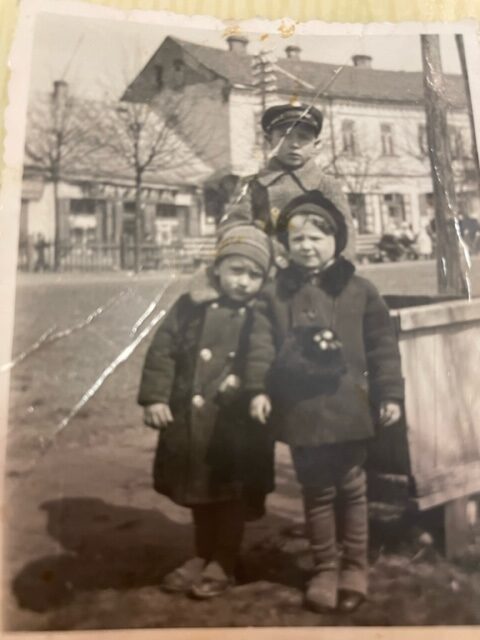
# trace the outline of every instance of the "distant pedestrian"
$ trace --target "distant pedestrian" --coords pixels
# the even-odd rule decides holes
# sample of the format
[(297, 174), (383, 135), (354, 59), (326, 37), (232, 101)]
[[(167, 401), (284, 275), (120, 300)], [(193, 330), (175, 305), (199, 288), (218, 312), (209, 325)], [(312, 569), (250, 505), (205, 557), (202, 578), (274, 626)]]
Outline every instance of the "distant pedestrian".
[(418, 234), (416, 242), (419, 256), (424, 259), (432, 258), (432, 240), (428, 231), (427, 226), (423, 225)]
[(248, 415), (248, 404), (242, 389), (245, 349), (256, 296), (266, 280), (272, 261), (271, 242), (264, 232), (255, 226), (246, 223), (226, 228), (218, 242), (214, 266), (203, 272), (203, 283), (198, 276), (190, 283), (191, 288), (173, 306), (155, 336), (146, 357), (138, 400), (144, 407), (144, 422), (160, 431), (154, 466), (154, 486), (157, 491), (169, 497), (177, 504), (191, 508), (195, 532), (195, 556), (163, 578), (163, 588), (168, 592), (187, 592), (197, 598), (208, 598), (221, 594), (232, 584), (246, 520), (263, 516), (265, 495), (273, 489), (273, 442), (268, 432), (261, 429)]
[(43, 233), (38, 233), (36, 239), (34, 246), (37, 256), (34, 268), (35, 272), (48, 270), (49, 266), (46, 260), (46, 250), (50, 245), (50, 243), (46, 241), (45, 237)]

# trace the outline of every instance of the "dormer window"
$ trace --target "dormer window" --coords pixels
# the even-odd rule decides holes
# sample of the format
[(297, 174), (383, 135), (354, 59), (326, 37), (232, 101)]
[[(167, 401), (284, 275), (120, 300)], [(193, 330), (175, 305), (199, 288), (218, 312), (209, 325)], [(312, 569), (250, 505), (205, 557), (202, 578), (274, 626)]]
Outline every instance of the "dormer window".
[(155, 66), (155, 78), (157, 86), (157, 87), (160, 91), (163, 87), (164, 82), (163, 75), (163, 66), (158, 64), (156, 65)]
[(180, 89), (184, 87), (185, 83), (185, 65), (182, 59), (176, 59), (173, 61), (172, 86), (175, 89)]

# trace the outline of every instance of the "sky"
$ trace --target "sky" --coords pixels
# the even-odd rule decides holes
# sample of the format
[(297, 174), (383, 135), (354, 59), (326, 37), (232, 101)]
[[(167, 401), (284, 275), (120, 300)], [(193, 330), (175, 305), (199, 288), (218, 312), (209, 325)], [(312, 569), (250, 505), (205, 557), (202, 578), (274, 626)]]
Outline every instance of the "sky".
[[(30, 91), (49, 91), (54, 80), (62, 79), (68, 82), (73, 92), (92, 98), (119, 97), (129, 83), (141, 69), (168, 35), (173, 35), (193, 42), (226, 49), (223, 31), (181, 28), (148, 23), (140, 23), (129, 20), (122, 21), (41, 14), (37, 19), (34, 35)], [(351, 64), (351, 56), (358, 53), (372, 55), (374, 68), (413, 71), (421, 71), (420, 39), (418, 35), (315, 36), (299, 35), (287, 38), (272, 33), (265, 42), (260, 40), (260, 33), (251, 33), (249, 51), (255, 53), (262, 48), (271, 48), (278, 57), (285, 57), (284, 48), (293, 43), (302, 47), (302, 59), (337, 64)], [(460, 73), (454, 35), (441, 35), (441, 48), (443, 68), (447, 73)]]

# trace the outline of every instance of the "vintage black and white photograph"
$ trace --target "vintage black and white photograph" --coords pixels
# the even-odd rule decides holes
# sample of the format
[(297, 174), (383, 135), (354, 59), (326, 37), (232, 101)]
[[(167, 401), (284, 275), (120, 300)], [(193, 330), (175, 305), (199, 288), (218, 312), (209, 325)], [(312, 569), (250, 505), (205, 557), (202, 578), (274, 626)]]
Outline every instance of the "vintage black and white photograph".
[(415, 627), (480, 624), (480, 401), (479, 397), (480, 289), (479, 43), (475, 24), (348, 25), (258, 20), (241, 23), (163, 13), (122, 12), (63, 1), (28, 10), (13, 55), (6, 147), (22, 158), (9, 225), (15, 238), (15, 302), (11, 350), (0, 366), (0, 376), (9, 389), (5, 443), (3, 532), (4, 632), (259, 627)]

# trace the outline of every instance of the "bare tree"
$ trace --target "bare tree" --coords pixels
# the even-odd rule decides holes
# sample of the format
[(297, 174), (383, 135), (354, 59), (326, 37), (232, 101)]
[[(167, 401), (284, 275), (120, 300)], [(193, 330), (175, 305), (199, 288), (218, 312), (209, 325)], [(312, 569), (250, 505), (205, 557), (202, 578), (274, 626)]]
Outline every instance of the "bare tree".
[(55, 81), (52, 94), (38, 95), (31, 100), (28, 112), (25, 154), (25, 163), (32, 165), (53, 183), (55, 228), (54, 237), (54, 270), (60, 269), (61, 233), (61, 210), (59, 196), (59, 184), (64, 176), (78, 172), (80, 167), (85, 165), (98, 148), (97, 132), (99, 111), (98, 104), (93, 101), (80, 100), (68, 93), (68, 85), (63, 81)]
[(145, 217), (144, 186), (146, 178), (151, 177), (154, 181), (159, 175), (188, 167), (190, 174), (200, 176), (206, 173), (206, 167), (189, 146), (178, 133), (179, 117), (181, 110), (181, 95), (175, 99), (169, 98), (163, 101), (161, 113), (158, 109), (153, 109), (147, 104), (135, 102), (111, 102), (105, 111), (101, 129), (98, 133), (98, 140), (106, 153), (114, 160), (118, 173), (130, 175), (134, 183), (135, 199), (134, 256), (134, 271), (139, 271), (141, 267), (140, 249), (144, 238)]

